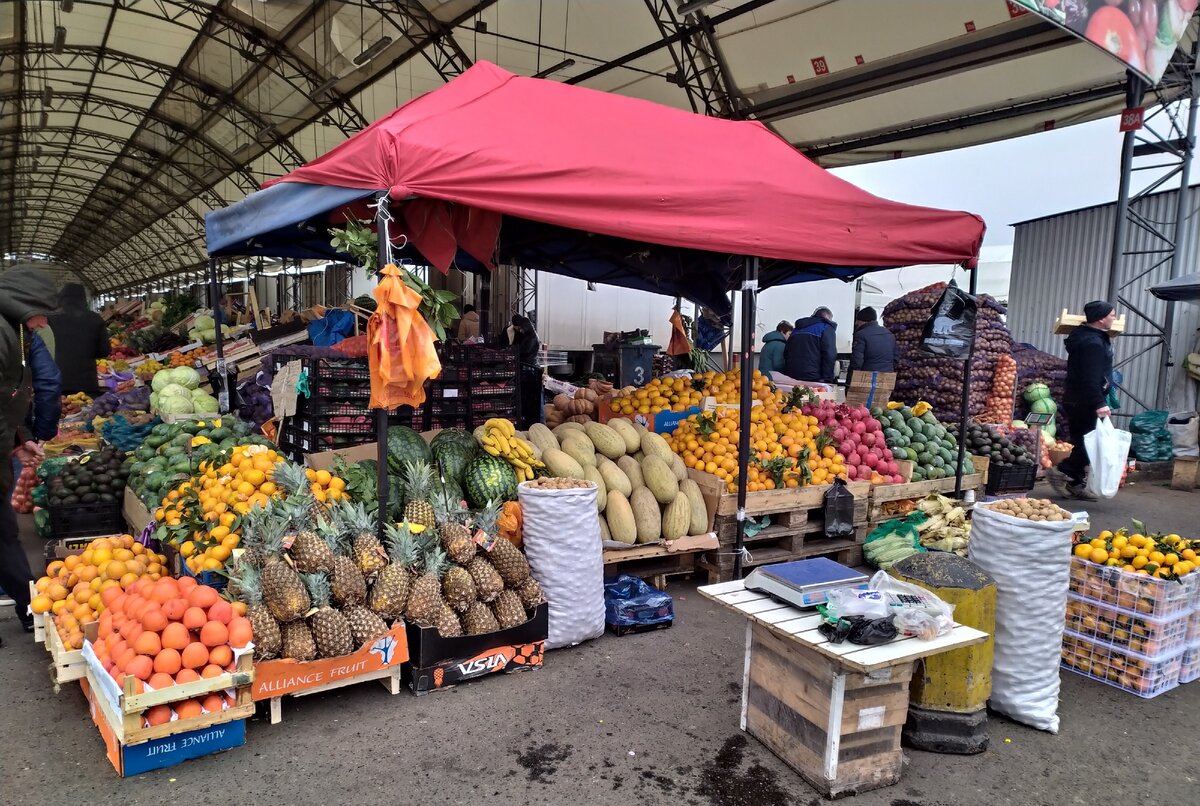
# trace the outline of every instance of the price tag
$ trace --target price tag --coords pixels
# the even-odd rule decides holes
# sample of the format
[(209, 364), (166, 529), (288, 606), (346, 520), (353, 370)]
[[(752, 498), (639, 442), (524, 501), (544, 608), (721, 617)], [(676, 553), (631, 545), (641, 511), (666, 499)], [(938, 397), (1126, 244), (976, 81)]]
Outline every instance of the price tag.
[(458, 398), (458, 389), (442, 389), (443, 398)]
[(497, 537), (489, 535), (481, 529), (476, 529), (472, 535), (472, 540), (482, 549), (486, 552), (490, 552), (495, 544)]

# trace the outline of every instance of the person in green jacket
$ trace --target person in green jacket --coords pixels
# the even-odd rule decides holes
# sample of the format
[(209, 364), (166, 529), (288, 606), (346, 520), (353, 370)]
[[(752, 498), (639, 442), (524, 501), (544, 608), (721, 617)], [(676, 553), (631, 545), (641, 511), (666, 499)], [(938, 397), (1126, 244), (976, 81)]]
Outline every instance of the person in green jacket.
[(763, 347), (759, 356), (759, 370), (763, 373), (774, 371), (782, 372), (784, 368), (784, 357), (786, 342), (793, 328), (792, 324), (787, 321), (780, 321), (775, 330), (763, 335)]

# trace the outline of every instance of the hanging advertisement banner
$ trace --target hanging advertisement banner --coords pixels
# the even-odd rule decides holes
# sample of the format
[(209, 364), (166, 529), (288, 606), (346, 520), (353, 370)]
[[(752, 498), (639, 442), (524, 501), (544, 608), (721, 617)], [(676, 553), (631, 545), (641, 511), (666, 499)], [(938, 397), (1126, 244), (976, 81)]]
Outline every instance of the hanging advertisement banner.
[(1009, 6), (1021, 6), (1040, 15), (1111, 54), (1154, 84), (1160, 81), (1179, 42), (1186, 31), (1190, 20), (1200, 0), (1009, 0)]

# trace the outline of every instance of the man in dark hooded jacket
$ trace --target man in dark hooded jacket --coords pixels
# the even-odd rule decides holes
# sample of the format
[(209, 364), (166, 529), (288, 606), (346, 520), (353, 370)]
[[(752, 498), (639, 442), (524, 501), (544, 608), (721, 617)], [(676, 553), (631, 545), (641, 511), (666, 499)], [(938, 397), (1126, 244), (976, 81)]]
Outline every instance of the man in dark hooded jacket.
[(798, 319), (785, 347), (784, 374), (796, 380), (821, 382), (831, 384), (836, 382), (836, 324), (833, 320), (831, 311), (825, 307), (818, 307), (810, 317)]
[(867, 307), (860, 310), (855, 316), (852, 352), (849, 369), (852, 373), (860, 371), (865, 373), (880, 372), (895, 372), (898, 364), (898, 346), (895, 338), (889, 330), (877, 322), (877, 314), (874, 308)]
[(0, 274), (0, 400), (3, 404), (0, 408), (0, 585), (15, 602), (17, 616), (26, 630), (32, 630), (32, 617), (28, 614), (29, 584), (34, 578), (26, 555), (20, 543), (16, 515), (11, 505), (10, 494), (13, 486), (12, 457), (14, 452), (24, 461), (30, 460), (38, 448), (24, 432), (24, 422), (30, 406), (32, 388), (29, 352), (33, 332), (47, 323), (47, 313), (56, 310), (54, 283), (47, 274), (36, 268), (14, 268)]
[(50, 317), (50, 326), (56, 337), (55, 358), (62, 374), (62, 390), (65, 395), (83, 392), (93, 397), (100, 393), (95, 362), (99, 359), (108, 357), (110, 353), (109, 335), (103, 317), (88, 308), (84, 286), (77, 283), (67, 283), (62, 289), (58, 297), (61, 311)]

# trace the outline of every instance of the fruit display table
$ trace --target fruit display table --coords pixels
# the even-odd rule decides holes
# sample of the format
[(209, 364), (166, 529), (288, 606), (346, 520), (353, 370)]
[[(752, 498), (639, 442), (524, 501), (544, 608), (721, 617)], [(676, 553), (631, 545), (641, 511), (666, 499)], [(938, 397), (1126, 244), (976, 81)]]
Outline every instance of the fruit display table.
[(812, 610), (799, 610), (759, 592), (746, 590), (741, 580), (700, 587), (699, 593), (747, 618), (740, 728), (753, 735), (828, 798), (891, 785), (899, 781), (902, 767), (901, 732), (907, 717), (910, 684), (915, 660), (988, 640), (985, 632), (959, 625), (949, 634), (927, 641), (908, 637), (875, 647), (831, 643), (816, 629), (822, 618)]

